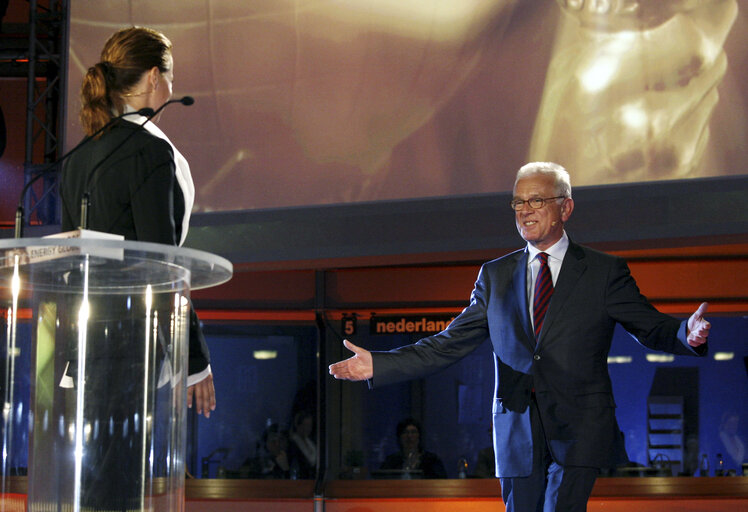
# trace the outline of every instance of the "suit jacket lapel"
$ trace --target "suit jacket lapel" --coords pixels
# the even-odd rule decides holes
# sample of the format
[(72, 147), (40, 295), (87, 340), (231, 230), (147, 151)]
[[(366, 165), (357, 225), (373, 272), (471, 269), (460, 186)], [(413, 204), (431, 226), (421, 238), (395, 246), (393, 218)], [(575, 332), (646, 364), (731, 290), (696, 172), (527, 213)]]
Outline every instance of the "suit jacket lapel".
[(538, 343), (542, 340), (546, 332), (548, 332), (554, 321), (560, 314), (561, 310), (569, 295), (577, 284), (581, 275), (585, 272), (587, 266), (584, 260), (584, 253), (580, 246), (570, 241), (570, 243), (562, 263), (561, 269), (551, 299), (543, 324)]
[(528, 301), (527, 296), (527, 262), (528, 254), (526, 249), (518, 259), (513, 274), (512, 281), (514, 290), (516, 307), (518, 308), (517, 313), (523, 328), (526, 334), (526, 343), (534, 350), (535, 341), (530, 318)]

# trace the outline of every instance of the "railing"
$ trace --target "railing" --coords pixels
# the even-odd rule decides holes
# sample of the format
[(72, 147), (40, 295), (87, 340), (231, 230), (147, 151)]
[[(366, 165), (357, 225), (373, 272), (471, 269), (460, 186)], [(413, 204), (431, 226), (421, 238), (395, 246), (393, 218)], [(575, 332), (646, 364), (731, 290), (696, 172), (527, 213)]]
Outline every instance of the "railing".
[[(186, 508), (188, 512), (243, 510), (249, 504), (273, 504), (272, 509), (286, 511), (313, 510), (315, 505), (323, 502), (325, 511), (360, 510), (361, 504), (376, 505), (376, 510), (388, 511), (409, 510), (413, 512), (418, 505), (428, 503), (429, 510), (461, 510), (462, 504), (470, 503), (470, 511), (493, 511), (502, 510), (499, 481), (495, 479), (406, 480), (332, 480), (325, 483), (323, 496), (314, 496), (314, 481), (205, 479), (187, 479), (186, 484)], [(636, 510), (682, 510), (685, 502), (703, 511), (748, 510), (748, 477), (623, 477), (619, 478), (599, 478), (594, 487), (588, 510), (619, 510), (615, 507), (631, 507), (631, 501), (636, 501)], [(7, 496), (8, 504), (17, 502), (26, 492), (26, 477), (11, 477)], [(25, 510), (19, 502), (20, 510)]]

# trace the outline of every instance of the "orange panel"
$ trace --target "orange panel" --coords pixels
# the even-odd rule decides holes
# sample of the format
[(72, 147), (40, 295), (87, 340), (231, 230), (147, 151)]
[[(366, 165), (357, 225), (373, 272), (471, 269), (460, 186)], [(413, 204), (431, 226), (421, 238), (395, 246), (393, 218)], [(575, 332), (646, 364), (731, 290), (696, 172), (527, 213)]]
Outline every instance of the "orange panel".
[[(629, 266), (643, 293), (660, 309), (671, 314), (688, 314), (703, 300), (711, 302), (710, 313), (743, 313), (748, 311), (748, 244), (684, 248), (672, 248), (615, 252), (629, 260)], [(480, 266), (476, 264), (429, 265), (331, 269), (325, 271), (325, 306), (327, 311), (353, 312), (358, 308), (366, 317), (372, 312), (436, 311), (436, 307), (456, 312), (466, 305)], [(236, 307), (248, 306), (250, 310), (275, 311), (301, 310), (313, 311), (315, 296), (315, 272), (311, 270), (251, 271), (239, 265), (233, 279), (224, 285), (195, 292), (194, 299), (236, 301)]]
[(311, 307), (314, 301), (315, 287), (315, 274), (311, 271), (286, 271), (246, 272), (236, 271), (232, 279), (223, 285), (196, 291), (192, 295), (194, 299), (200, 299), (244, 302), (261, 302), (271, 308), (274, 303), (286, 304), (291, 303), (304, 303)]
[(665, 299), (686, 299), (707, 300), (711, 298), (748, 300), (748, 261), (736, 259), (724, 260), (674, 261), (652, 261), (640, 262), (634, 261), (629, 264), (632, 274), (635, 278), (642, 292), (652, 300)]
[(197, 310), (200, 319), (206, 321), (232, 321), (255, 322), (263, 322), (267, 321), (278, 322), (293, 322), (297, 321), (306, 322), (312, 322), (316, 319), (313, 311), (263, 311), (241, 310)]
[(415, 267), (352, 269), (336, 271), (328, 278), (327, 293), (333, 303), (355, 303), (359, 304), (372, 303), (378, 304), (387, 303), (430, 303), (448, 301), (467, 304), (480, 266), (441, 266), (437, 267)]
[(0, 509), (4, 512), (25, 512), (27, 507), (26, 499), (28, 495), (13, 493), (4, 493), (0, 495)]
[(592, 498), (588, 503), (587, 512), (698, 512), (748, 512), (748, 499), (723, 499), (717, 498), (699, 499), (599, 499)]
[(329, 500), (325, 501), (325, 512), (456, 512), (500, 512), (506, 510), (500, 498), (493, 499), (481, 498), (464, 498), (454, 499), (444, 498), (440, 499), (428, 498), (402, 499), (391, 499), (381, 498), (379, 499), (349, 499)]
[(240, 512), (251, 511), (274, 512), (308, 512), (314, 509), (313, 499), (305, 500), (188, 500), (184, 503), (186, 512)]
[[(325, 512), (453, 512), (457, 510), (461, 512), (500, 512), (506, 510), (500, 499), (476, 498), (437, 499), (429, 498), (394, 499), (381, 498), (379, 499), (348, 499), (326, 500), (324, 506)], [(739, 498), (679, 499), (656, 498), (652, 499), (628, 499), (592, 498), (588, 505), (587, 512), (628, 512), (632, 510), (639, 512), (701, 512), (748, 511), (748, 500)], [(306, 512), (312, 509), (314, 500), (191, 500), (187, 499), (185, 508), (187, 512), (240, 512), (248, 510), (260, 510), (264, 512)], [(25, 510), (25, 495), (3, 495), (2, 505), (10, 512)]]

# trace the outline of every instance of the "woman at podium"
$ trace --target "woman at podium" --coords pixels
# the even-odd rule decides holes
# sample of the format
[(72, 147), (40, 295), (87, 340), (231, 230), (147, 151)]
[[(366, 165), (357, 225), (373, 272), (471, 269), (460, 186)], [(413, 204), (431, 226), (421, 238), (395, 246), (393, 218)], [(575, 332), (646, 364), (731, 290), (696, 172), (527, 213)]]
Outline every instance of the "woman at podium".
[[(154, 123), (172, 95), (174, 68), (171, 42), (163, 33), (144, 27), (131, 27), (115, 32), (104, 45), (99, 62), (88, 69), (82, 83), (80, 120), (87, 136), (66, 162), (60, 182), (63, 232), (80, 228), (122, 235), (128, 240), (181, 246), (186, 238), (194, 196), (194, 186), (186, 159)], [(158, 381), (157, 388), (173, 377), (162, 363), (171, 347), (163, 341), (168, 322), (161, 320), (154, 344), (154, 360), (161, 364), (154, 377), (138, 377), (148, 365), (134, 345), (140, 334), (138, 320), (124, 327), (112, 313), (88, 324), (89, 347), (86, 352), (86, 386), (93, 380), (102, 390), (85, 403), (85, 413), (90, 419), (91, 431), (88, 436), (82, 498), (83, 505), (92, 509), (127, 510), (138, 507), (138, 497), (144, 496), (147, 477), (139, 476), (137, 467), (150, 458), (132, 445), (132, 437), (150, 429), (151, 439), (168, 411), (154, 411), (152, 419), (139, 414), (132, 405), (149, 385), (147, 379)], [(216, 404), (208, 350), (195, 313), (190, 304), (187, 394), (188, 407), (194, 402), (197, 413), (209, 417)], [(93, 305), (100, 312), (122, 310), (122, 301), (130, 301), (129, 297), (98, 297)], [(69, 347), (68, 386), (75, 387), (74, 377), (78, 359), (75, 347)], [(132, 308), (143, 307), (142, 300), (134, 298)], [(148, 468), (152, 477), (158, 475), (158, 467)]]
[[(154, 119), (140, 114), (155, 112), (171, 98), (174, 72), (171, 42), (161, 33), (145, 27), (133, 27), (121, 30), (112, 35), (103, 48), (100, 61), (88, 70), (82, 85), (80, 121), (89, 139), (67, 162), (61, 177), (62, 231), (74, 230), (82, 225), (80, 204), (84, 195), (89, 195), (87, 229), (124, 235), (125, 239), (181, 246), (186, 238), (191, 210), (194, 203), (194, 186), (187, 160), (155, 124)], [(188, 402), (191, 407), (192, 396), (198, 411), (208, 417), (215, 406), (215, 395), (209, 363), (209, 353), (194, 312), (191, 316)]]

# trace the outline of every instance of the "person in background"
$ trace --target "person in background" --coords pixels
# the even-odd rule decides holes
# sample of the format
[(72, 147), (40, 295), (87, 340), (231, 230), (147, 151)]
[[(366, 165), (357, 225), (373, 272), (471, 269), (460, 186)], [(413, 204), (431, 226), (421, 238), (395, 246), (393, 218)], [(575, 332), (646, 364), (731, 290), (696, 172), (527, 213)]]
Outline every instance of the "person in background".
[(289, 437), (290, 441), (288, 449), (288, 455), (291, 467), (292, 477), (300, 479), (311, 479), (315, 477), (317, 452), (316, 443), (312, 437), (314, 429), (314, 416), (312, 412), (308, 410), (301, 410), (294, 415), (292, 429)]
[[(476, 478), (492, 478), (496, 477), (495, 460), (495, 454), (493, 444), (492, 444), (479, 450), (477, 457), (476, 465), (472, 476)], [(492, 437), (493, 427), (488, 427), (488, 435)]]
[(289, 479), (291, 469), (288, 456), (288, 435), (286, 431), (281, 429), (277, 423), (271, 423), (264, 431), (262, 437), (262, 444), (256, 456), (246, 460), (244, 464), (246, 471), (242, 470), (252, 479)]
[(737, 411), (727, 411), (722, 414), (719, 430), (719, 437), (723, 452), (726, 456), (723, 458), (725, 465), (724, 470), (734, 470), (738, 475), (742, 474), (742, 466), (745, 461), (745, 445), (739, 434), (739, 423), (740, 419)]
[(437, 455), (424, 449), (422, 445), (422, 430), (419, 422), (412, 418), (406, 418), (398, 423), (396, 427), (396, 435), (400, 451), (387, 456), (381, 466), (381, 470), (399, 470), (412, 471), (416, 473), (421, 472), (424, 479), (447, 478), (446, 470), (442, 461)]

